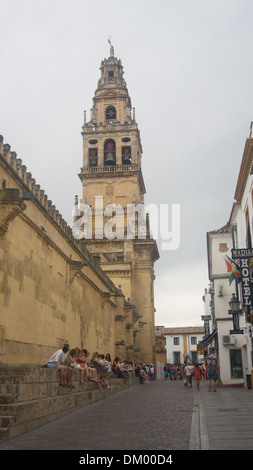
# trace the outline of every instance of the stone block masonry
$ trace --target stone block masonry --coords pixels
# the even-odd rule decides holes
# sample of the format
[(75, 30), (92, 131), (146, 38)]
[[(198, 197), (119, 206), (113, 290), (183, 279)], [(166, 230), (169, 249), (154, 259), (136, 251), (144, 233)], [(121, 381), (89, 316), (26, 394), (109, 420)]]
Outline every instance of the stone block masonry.
[(114, 394), (121, 390), (131, 387), (139, 383), (138, 379), (134, 377), (130, 377), (126, 379), (119, 379), (115, 376), (109, 377), (110, 389), (98, 390), (97, 384), (93, 383), (80, 384), (80, 372), (77, 370), (73, 370), (72, 382), (75, 388), (73, 389), (59, 387), (59, 374), (57, 370), (37, 367), (30, 368), (20, 367), (14, 367), (0, 368), (0, 369), (0, 442), (4, 442), (15, 437), (46, 424), (72, 412), (78, 409)]

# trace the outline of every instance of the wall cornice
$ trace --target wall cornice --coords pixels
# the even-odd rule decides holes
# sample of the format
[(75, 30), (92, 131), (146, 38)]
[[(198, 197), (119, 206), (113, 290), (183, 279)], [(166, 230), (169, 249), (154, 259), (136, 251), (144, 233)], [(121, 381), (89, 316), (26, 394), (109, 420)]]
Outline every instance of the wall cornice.
[(253, 138), (248, 138), (246, 141), (243, 155), (240, 169), (235, 193), (234, 197), (237, 202), (241, 202), (248, 177), (250, 173), (253, 157)]

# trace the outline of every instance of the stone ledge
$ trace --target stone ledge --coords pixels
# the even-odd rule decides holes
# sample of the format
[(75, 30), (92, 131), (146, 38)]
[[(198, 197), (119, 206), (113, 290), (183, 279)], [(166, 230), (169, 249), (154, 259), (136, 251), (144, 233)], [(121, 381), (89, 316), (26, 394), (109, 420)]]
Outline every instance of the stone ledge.
[(99, 390), (96, 383), (79, 384), (80, 372), (77, 370), (73, 370), (72, 381), (76, 388), (72, 389), (60, 387), (59, 382), (59, 374), (57, 370), (37, 367), (27, 368), (21, 368), (9, 367), (7, 368), (0, 368), (0, 442), (3, 442), (44, 425), (78, 409), (105, 398), (123, 389), (137, 385), (139, 382), (138, 378), (132, 377), (125, 379), (120, 379), (114, 376), (109, 377), (110, 388)]

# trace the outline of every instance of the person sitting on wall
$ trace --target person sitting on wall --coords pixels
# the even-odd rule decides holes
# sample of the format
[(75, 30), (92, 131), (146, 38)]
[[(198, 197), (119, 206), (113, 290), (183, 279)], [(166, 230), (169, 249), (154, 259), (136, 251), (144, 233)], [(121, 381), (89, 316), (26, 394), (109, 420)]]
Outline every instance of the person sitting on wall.
[(97, 371), (93, 366), (92, 368), (90, 364), (88, 361), (89, 352), (85, 349), (81, 350), (83, 351), (80, 350), (77, 358), (77, 364), (79, 364), (81, 368), (84, 372), (84, 378), (85, 382), (93, 382), (97, 383), (99, 389), (101, 390), (102, 388), (102, 384), (101, 380), (98, 379), (97, 375)]
[[(68, 356), (66, 360), (68, 367), (70, 367), (72, 369), (78, 369), (80, 372), (80, 383), (84, 384), (84, 369), (82, 368), (81, 367), (79, 362), (77, 361), (80, 350), (79, 348), (75, 348), (75, 349), (70, 350)], [(75, 388), (75, 387), (71, 382), (71, 388)]]
[(96, 369), (92, 367), (91, 366), (88, 360), (89, 352), (85, 349), (84, 349), (79, 353), (77, 361), (84, 369), (84, 371), (85, 381), (92, 380), (96, 381), (98, 380), (97, 373)]
[(127, 370), (123, 368), (120, 361), (121, 361), (119, 357), (116, 357), (113, 362), (112, 367), (112, 371), (120, 378), (128, 376), (127, 371)]
[(112, 371), (111, 369), (112, 363), (111, 357), (110, 353), (106, 353), (105, 359), (108, 365), (108, 374), (110, 375)]
[(67, 353), (69, 349), (69, 345), (68, 344), (64, 344), (63, 348), (56, 351), (50, 358), (47, 363), (46, 367), (51, 368), (56, 368), (60, 373), (60, 386), (64, 387), (68, 387), (71, 386), (71, 379), (72, 371), (66, 365), (66, 353)]
[(100, 373), (100, 380), (101, 380), (104, 387), (105, 388), (110, 388), (108, 380), (108, 372), (109, 366), (105, 358), (104, 354), (100, 354), (98, 355), (101, 372)]

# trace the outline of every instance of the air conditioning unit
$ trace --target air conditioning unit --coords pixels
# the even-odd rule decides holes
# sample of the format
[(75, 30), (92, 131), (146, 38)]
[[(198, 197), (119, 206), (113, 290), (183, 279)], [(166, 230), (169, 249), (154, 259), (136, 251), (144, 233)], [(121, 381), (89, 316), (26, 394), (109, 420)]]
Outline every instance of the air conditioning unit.
[(222, 339), (223, 339), (223, 345), (233, 345), (236, 343), (236, 339), (235, 336), (231, 335), (224, 335)]

